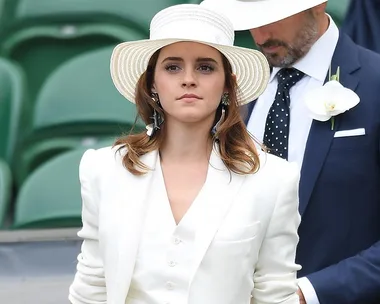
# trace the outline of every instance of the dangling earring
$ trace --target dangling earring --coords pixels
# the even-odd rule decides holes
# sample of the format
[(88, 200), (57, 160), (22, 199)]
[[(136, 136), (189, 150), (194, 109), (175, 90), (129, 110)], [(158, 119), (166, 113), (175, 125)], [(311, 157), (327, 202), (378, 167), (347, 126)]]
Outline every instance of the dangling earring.
[[(152, 136), (154, 133), (156, 131), (160, 129), (160, 126), (164, 121), (163, 117), (157, 112), (155, 108), (153, 110), (153, 115), (151, 118), (153, 121), (153, 123), (146, 126), (147, 132), (146, 132), (148, 136)], [(152, 92), (151, 97), (154, 102), (158, 105), (160, 105), (158, 93)]]
[[(222, 97), (221, 98), (221, 115), (217, 123), (216, 123), (212, 129), (212, 133), (214, 137), (215, 136), (221, 124), (224, 122), (225, 118), (225, 110), (229, 104), (229, 97), (228, 93), (223, 93)], [(218, 139), (217, 136), (216, 139)]]

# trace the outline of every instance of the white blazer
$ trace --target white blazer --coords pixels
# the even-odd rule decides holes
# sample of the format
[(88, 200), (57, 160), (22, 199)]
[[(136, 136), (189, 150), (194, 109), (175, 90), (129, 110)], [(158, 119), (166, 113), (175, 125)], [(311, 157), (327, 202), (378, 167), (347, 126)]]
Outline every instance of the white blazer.
[[(199, 221), (202, 228), (195, 238), (195, 265), (191, 272), (188, 304), (261, 304), (275, 303), (298, 304), (296, 273), (300, 268), (295, 262), (295, 254), (298, 241), (297, 230), (301, 220), (298, 211), (298, 193), (299, 171), (297, 166), (274, 156), (262, 152), (260, 169), (257, 173), (248, 175), (230, 174), (216, 152), (211, 154), (208, 178), (209, 182), (202, 197), (208, 197), (206, 212)], [(122, 156), (125, 151), (116, 152), (115, 147), (96, 150), (88, 150), (81, 159), (80, 170), (81, 191), (83, 202), (83, 226), (78, 235), (84, 239), (78, 259), (77, 272), (69, 292), (69, 300), (74, 304), (124, 304), (127, 296), (135, 264), (146, 204), (146, 196), (154, 179), (152, 172), (138, 177), (133, 175), (122, 166)], [(154, 168), (159, 154), (155, 151), (142, 156), (142, 161), (150, 168)], [(212, 271), (204, 271), (203, 267), (211, 267)], [(224, 266), (212, 268), (214, 264)]]

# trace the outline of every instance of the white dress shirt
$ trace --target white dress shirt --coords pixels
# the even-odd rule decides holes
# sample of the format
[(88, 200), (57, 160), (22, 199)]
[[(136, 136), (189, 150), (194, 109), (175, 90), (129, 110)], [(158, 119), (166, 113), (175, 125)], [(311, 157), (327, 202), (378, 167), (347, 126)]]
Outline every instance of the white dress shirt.
[[(339, 31), (336, 25), (329, 15), (330, 23), (328, 29), (315, 43), (307, 54), (292, 66), (306, 74), (304, 77), (290, 89), (290, 120), (289, 129), (288, 160), (291, 162), (296, 162), (301, 170), (306, 145), (310, 129), (312, 123), (312, 119), (309, 115), (303, 99), (304, 94), (308, 91), (323, 85), (328, 74), (331, 62), (339, 37)], [(262, 141), (264, 134), (267, 115), (275, 97), (278, 83), (276, 75), (280, 68), (273, 68), (268, 86), (264, 93), (258, 99), (250, 117), (247, 128), (258, 140)], [(299, 286), (305, 297), (307, 304), (319, 304), (319, 300), (313, 287), (308, 279), (305, 277), (299, 279)], [(337, 71), (332, 71), (333, 74)]]

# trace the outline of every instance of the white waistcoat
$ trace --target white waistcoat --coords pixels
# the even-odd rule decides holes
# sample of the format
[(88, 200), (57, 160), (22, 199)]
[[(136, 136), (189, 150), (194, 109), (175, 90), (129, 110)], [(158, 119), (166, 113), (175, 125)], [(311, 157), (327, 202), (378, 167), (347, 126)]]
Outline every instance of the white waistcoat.
[(155, 304), (183, 304), (187, 303), (188, 299), (189, 284), (195, 249), (194, 244), (197, 213), (201, 212), (200, 207), (196, 199), (178, 225), (176, 225), (165, 190), (165, 186), (161, 168), (159, 166), (155, 172), (157, 182), (153, 184), (152, 189), (150, 189), (151, 197), (143, 229), (131, 284), (127, 297), (126, 304), (140, 304), (144, 303)]

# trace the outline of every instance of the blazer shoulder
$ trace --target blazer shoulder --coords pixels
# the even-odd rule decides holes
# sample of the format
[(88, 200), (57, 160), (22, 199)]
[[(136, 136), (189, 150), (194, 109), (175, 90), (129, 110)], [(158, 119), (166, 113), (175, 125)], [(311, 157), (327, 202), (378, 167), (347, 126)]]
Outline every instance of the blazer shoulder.
[(300, 175), (300, 170), (298, 166), (295, 162), (289, 162), (281, 158), (265, 152), (260, 152), (260, 167), (257, 173), (265, 178), (270, 180), (272, 185), (276, 184), (280, 184), (289, 179), (299, 181)]
[(290, 162), (268, 153), (262, 152), (260, 154), (260, 167), (258, 171), (250, 176), (246, 184), (248, 188), (252, 191), (252, 187), (256, 187), (257, 191), (262, 192), (262, 202), (268, 210), (273, 210), (280, 206), (287, 206), (294, 209), (298, 208), (299, 201), (298, 197), (298, 193), (300, 177), (300, 170), (298, 165), (294, 162)]
[(105, 170), (113, 165), (118, 164), (122, 165), (122, 158), (125, 153), (125, 148), (121, 146), (108, 146), (103, 148), (95, 149), (89, 149), (85, 151), (81, 159), (79, 167), (80, 175), (82, 177), (92, 177), (100, 175)]
[(361, 46), (357, 45), (360, 63), (361, 63), (361, 68), (365, 70), (365, 73), (369, 73), (370, 74), (366, 76), (373, 77), (379, 77), (380, 75), (380, 54), (374, 52)]

